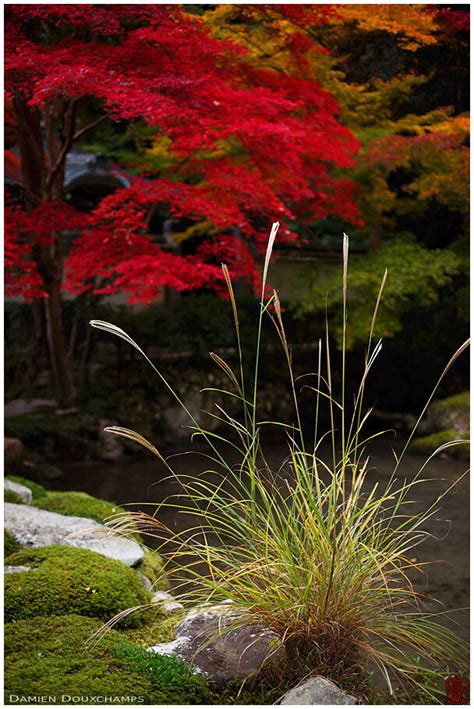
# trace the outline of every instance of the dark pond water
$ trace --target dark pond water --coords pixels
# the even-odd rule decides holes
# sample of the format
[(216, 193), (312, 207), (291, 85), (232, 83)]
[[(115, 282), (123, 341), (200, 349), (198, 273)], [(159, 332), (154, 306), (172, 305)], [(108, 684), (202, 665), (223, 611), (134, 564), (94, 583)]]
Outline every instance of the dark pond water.
[[(467, 475), (443, 498), (436, 516), (424, 526), (432, 536), (417, 549), (417, 557), (423, 561), (436, 562), (426, 567), (426, 576), (420, 580), (419, 586), (441, 602), (443, 607), (450, 610), (467, 608), (469, 604), (469, 485)], [(118, 463), (83, 463), (63, 465), (65, 476), (55, 485), (56, 489), (81, 490), (95, 496), (121, 504), (140, 503), (133, 508), (153, 512), (149, 504), (159, 502), (177, 492), (176, 484), (165, 479), (169, 473), (150, 453), (150, 457), (131, 459)], [(412, 506), (414, 512), (422, 511), (460, 477), (467, 467), (466, 461), (436, 457), (425, 469), (423, 477), (430, 481), (416, 487), (416, 497)], [(379, 479), (381, 488), (392, 472), (394, 460), (391, 448), (395, 445), (390, 441), (375, 444), (371, 450), (371, 469), (368, 475), (368, 483)], [(200, 475), (207, 467), (205, 459), (196, 453), (173, 458), (173, 466), (176, 471)], [(181, 530), (193, 525), (192, 519), (174, 510), (160, 511), (160, 520), (172, 529)], [(271, 441), (265, 447), (268, 462), (276, 471), (287, 456), (287, 449), (284, 444)], [(412, 478), (424, 462), (423, 455), (406, 454), (397, 477)], [(452, 615), (459, 624), (459, 634), (468, 639), (468, 614), (466, 610), (458, 610)], [(433, 610), (440, 610), (439, 604), (432, 604)]]

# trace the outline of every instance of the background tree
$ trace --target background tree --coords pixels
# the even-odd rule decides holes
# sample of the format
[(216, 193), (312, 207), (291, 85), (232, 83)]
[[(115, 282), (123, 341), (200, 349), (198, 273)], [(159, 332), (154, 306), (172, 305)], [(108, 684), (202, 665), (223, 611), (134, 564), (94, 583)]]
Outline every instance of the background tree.
[[(71, 406), (75, 397), (73, 375), (68, 362), (61, 311), (61, 288), (77, 294), (89, 290), (99, 293), (123, 291), (141, 300), (153, 300), (165, 284), (182, 290), (205, 286), (218, 288), (221, 276), (217, 263), (225, 256), (235, 276), (256, 277), (248, 242), (261, 246), (269, 224), (277, 215), (287, 226), (281, 231), (289, 240), (298, 236), (291, 226), (302, 209), (319, 219), (332, 212), (353, 220), (358, 216), (345, 182), (332, 177), (329, 166), (349, 167), (358, 145), (351, 132), (337, 121), (338, 105), (329, 92), (322, 89), (312, 72), (303, 78), (291, 68), (275, 66), (255, 67), (248, 49), (229, 39), (214, 39), (202, 21), (180, 6), (136, 5), (132, 6), (10, 5), (6, 11), (6, 103), (13, 116), (21, 162), (21, 201), (8, 209), (9, 247), (5, 282), (10, 293), (44, 298), (50, 354), (62, 405)], [(132, 125), (136, 120), (151, 125), (156, 136), (155, 153), (164, 144), (167, 149), (166, 170), (149, 169), (146, 181), (137, 179), (130, 187), (105, 198), (90, 216), (74, 215), (64, 202), (63, 188), (66, 159), (73, 145), (103, 122)], [(147, 237), (150, 209), (159, 203), (173, 216), (184, 217), (213, 236), (212, 248), (207, 244), (189, 259), (165, 253)], [(324, 22), (328, 11), (301, 7), (296, 18), (302, 24)], [(286, 48), (296, 67), (306, 62), (297, 40)], [(228, 232), (233, 226), (240, 228), (244, 242)], [(65, 232), (76, 234), (72, 247), (66, 245)]]
[[(367, 255), (354, 260), (351, 276), (354, 287), (353, 343), (362, 340), (371, 318), (364, 304), (376, 294), (385, 266), (390, 268), (388, 295), (383, 302), (378, 335), (388, 336), (400, 333), (405, 314), (427, 306), (434, 308), (444, 293), (456, 293), (458, 327), (464, 329), (468, 315), (467, 294), (469, 190), (469, 98), (468, 93), (469, 7), (462, 6), (438, 8), (434, 6), (380, 4), (375, 6), (341, 5), (328, 19), (327, 25), (314, 29), (314, 35), (327, 51), (320, 63), (325, 65), (319, 76), (322, 86), (330, 86), (341, 107), (341, 121), (354, 132), (361, 145), (355, 167), (347, 172), (358, 187), (357, 198), (364, 224), (349, 228), (337, 218), (311, 224), (305, 235), (315, 239), (326, 233), (337, 235), (346, 229), (354, 239), (366, 244)], [(333, 292), (336, 273), (329, 267), (326, 280), (300, 283), (297, 309), (300, 314), (321, 310), (326, 289)], [(334, 316), (337, 321), (340, 300), (334, 291), (332, 299)]]

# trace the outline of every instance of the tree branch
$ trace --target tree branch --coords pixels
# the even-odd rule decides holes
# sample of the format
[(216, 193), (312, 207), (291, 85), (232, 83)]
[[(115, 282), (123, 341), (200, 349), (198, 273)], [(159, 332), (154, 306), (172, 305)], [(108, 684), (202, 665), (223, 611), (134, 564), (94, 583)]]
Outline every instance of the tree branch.
[(64, 122), (63, 135), (64, 141), (62, 147), (55, 163), (49, 172), (46, 182), (46, 191), (50, 188), (54, 178), (61, 167), (72, 145), (74, 138), (75, 109), (78, 99), (73, 99), (70, 103), (65, 113)]

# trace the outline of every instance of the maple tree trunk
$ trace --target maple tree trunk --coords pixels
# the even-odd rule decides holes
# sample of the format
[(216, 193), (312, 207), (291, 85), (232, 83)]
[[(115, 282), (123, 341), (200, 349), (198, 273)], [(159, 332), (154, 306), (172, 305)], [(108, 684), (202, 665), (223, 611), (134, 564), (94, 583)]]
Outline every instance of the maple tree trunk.
[[(18, 121), (19, 141), (22, 169), (25, 209), (30, 210), (44, 200), (61, 199), (64, 174), (64, 156), (53, 172), (52, 167), (57, 164), (62, 146), (51, 140), (54, 132), (52, 122), (55, 117), (53, 111), (40, 114), (38, 110), (29, 108), (21, 96), (17, 95), (14, 101)], [(63, 261), (61, 252), (60, 235), (55, 233), (50, 244), (35, 244), (32, 250), (48, 296), (44, 301), (46, 336), (48, 345), (50, 364), (55, 380), (59, 405), (64, 408), (71, 408), (75, 405), (76, 393), (71, 365), (68, 355), (63, 321), (60, 289), (63, 277)], [(42, 127), (46, 127), (46, 145), (43, 140)]]
[(48, 291), (48, 297), (45, 301), (45, 306), (47, 329), (47, 334), (51, 363), (58, 391), (60, 405), (65, 408), (70, 408), (74, 406), (76, 398), (76, 392), (73, 380), (72, 370), (68, 356), (64, 334), (60, 289), (57, 287), (50, 287)]

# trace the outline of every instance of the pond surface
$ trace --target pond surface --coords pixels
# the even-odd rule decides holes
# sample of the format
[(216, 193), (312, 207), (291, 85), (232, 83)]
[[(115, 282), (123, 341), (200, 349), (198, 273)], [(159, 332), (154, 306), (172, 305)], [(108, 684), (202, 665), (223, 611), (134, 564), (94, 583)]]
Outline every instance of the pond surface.
[[(426, 567), (426, 576), (419, 582), (419, 589), (429, 593), (443, 605), (429, 604), (433, 610), (466, 609), (469, 604), (469, 489), (468, 478), (466, 475), (443, 499), (436, 507), (438, 513), (423, 527), (432, 535), (415, 552), (421, 561), (437, 562)], [(177, 492), (177, 484), (165, 479), (169, 475), (164, 466), (151, 455), (144, 458), (131, 458), (121, 463), (83, 463), (62, 465), (65, 476), (54, 485), (55, 489), (81, 490), (97, 497), (123, 504), (141, 503), (131, 508), (153, 513), (154, 509), (149, 503), (158, 503)], [(438, 457), (429, 463), (422, 476), (430, 481), (415, 487), (413, 512), (418, 512), (428, 507), (463, 474), (467, 467), (467, 461)], [(368, 482), (379, 480), (382, 488), (392, 473), (394, 462), (391, 447), (397, 448), (391, 441), (379, 442), (371, 448), (371, 468), (368, 474)], [(175, 471), (196, 475), (207, 469), (207, 460), (195, 452), (172, 458)], [(160, 511), (159, 519), (167, 526), (177, 531), (193, 526), (193, 518), (168, 509)], [(278, 469), (289, 452), (284, 444), (270, 441), (265, 448), (267, 459), (273, 470)], [(424, 463), (425, 457), (407, 453), (396, 477), (411, 479)], [(458, 633), (468, 640), (468, 611), (456, 610), (453, 617), (459, 625)], [(168, 454), (176, 454), (180, 451), (168, 451)], [(330, 452), (325, 450), (323, 457)]]

